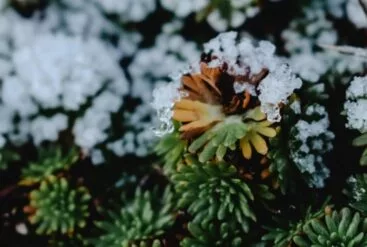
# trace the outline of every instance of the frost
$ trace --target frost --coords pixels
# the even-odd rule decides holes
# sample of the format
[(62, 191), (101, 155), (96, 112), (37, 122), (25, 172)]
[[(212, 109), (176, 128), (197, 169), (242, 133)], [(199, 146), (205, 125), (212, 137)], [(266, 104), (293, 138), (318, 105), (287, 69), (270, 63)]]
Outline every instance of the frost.
[(173, 127), (172, 120), (173, 112), (172, 107), (173, 109), (174, 102), (178, 101), (181, 97), (179, 89), (181, 87), (181, 83), (178, 81), (169, 84), (163, 85), (154, 89), (153, 94), (153, 99), (152, 106), (156, 111), (160, 122), (158, 127), (154, 131), (157, 136), (162, 136), (173, 131)]
[(298, 121), (291, 131), (293, 135), (291, 142), (291, 158), (298, 168), (306, 177), (310, 187), (320, 188), (324, 187), (324, 180), (329, 177), (330, 172), (324, 163), (324, 155), (332, 149), (332, 141), (335, 137), (333, 133), (329, 129), (329, 125), (330, 125), (327, 112), (323, 106), (316, 104), (314, 104), (307, 107), (303, 119)]
[(287, 65), (281, 65), (277, 68), (264, 79), (260, 82), (259, 87), (260, 92), (259, 97), (261, 104), (261, 110), (267, 114), (268, 121), (275, 122), (280, 121), (279, 106), (280, 103), (286, 103), (289, 96), (293, 93), (295, 89), (299, 89), (302, 85), (302, 81), (298, 78), (293, 75), (290, 69)]
[(362, 134), (363, 133), (367, 132), (367, 77), (355, 77), (347, 90), (346, 94), (347, 100), (344, 105), (345, 110), (348, 122), (347, 123), (347, 127), (353, 129), (359, 130)]

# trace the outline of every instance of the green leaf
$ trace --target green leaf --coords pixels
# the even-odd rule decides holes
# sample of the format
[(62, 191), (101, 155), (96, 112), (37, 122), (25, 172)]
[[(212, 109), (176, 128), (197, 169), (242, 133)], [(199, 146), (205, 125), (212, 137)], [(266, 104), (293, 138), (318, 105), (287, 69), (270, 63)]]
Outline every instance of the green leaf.
[(229, 147), (230, 149), (236, 144), (238, 140), (245, 136), (247, 132), (247, 128), (245, 124), (240, 116), (230, 116), (232, 117), (227, 117), (225, 121), (219, 123), (199, 137), (193, 141), (189, 147), (188, 151), (194, 154), (198, 154), (200, 162), (205, 162), (210, 160), (215, 157), (220, 161), (222, 161)]
[(356, 146), (366, 146), (367, 144), (367, 133), (364, 134), (358, 137), (353, 140), (353, 145)]

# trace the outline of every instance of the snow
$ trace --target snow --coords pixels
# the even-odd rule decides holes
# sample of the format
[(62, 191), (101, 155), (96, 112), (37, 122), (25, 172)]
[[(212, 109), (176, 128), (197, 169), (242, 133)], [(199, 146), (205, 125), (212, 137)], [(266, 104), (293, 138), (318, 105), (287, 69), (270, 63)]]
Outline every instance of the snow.
[(333, 148), (332, 141), (335, 137), (333, 133), (329, 129), (329, 125), (330, 125), (327, 112), (323, 106), (316, 104), (306, 107), (305, 115), (296, 124), (290, 132), (294, 134), (292, 142), (295, 146), (291, 150), (291, 158), (301, 172), (307, 176), (308, 182), (310, 187), (320, 188), (324, 187), (324, 180), (330, 176), (330, 171), (325, 165), (323, 156)]
[(346, 92), (347, 99), (344, 105), (345, 112), (347, 117), (347, 121), (348, 121), (346, 126), (349, 128), (358, 130), (362, 133), (367, 133), (367, 77), (355, 77), (352, 81), (349, 87)]
[(260, 82), (257, 88), (260, 92), (258, 96), (261, 103), (261, 110), (266, 113), (269, 121), (274, 122), (280, 121), (279, 104), (287, 102), (287, 98), (293, 93), (295, 89), (299, 89), (302, 85), (302, 81), (293, 75), (291, 69), (278, 58), (274, 55), (275, 51), (275, 46), (268, 41), (261, 41), (256, 48), (249, 39), (243, 38), (237, 43), (237, 32), (228, 32), (219, 35), (204, 45), (204, 51), (208, 54), (210, 53), (217, 58), (210, 62), (209, 66), (214, 67), (220, 66), (225, 63), (228, 67), (228, 74), (237, 75), (245, 74), (248, 70), (252, 76), (265, 69), (269, 71), (268, 75)]
[[(111, 127), (111, 118), (124, 104), (123, 98), (129, 91), (129, 85), (121, 68), (119, 62), (123, 53), (116, 48), (125, 46), (132, 53), (138, 44), (128, 45), (134, 43), (139, 43), (139, 36), (127, 31), (126, 36), (106, 19), (91, 2), (81, 1), (77, 2), (63, 0), (66, 5), (61, 12), (57, 4), (50, 3), (42, 14), (36, 13), (30, 18), (22, 17), (10, 8), (3, 11), (0, 17), (0, 66), (0, 79), (2, 83), (0, 87), (0, 112), (2, 116), (0, 132), (0, 138), (2, 142), (9, 141), (17, 146), (29, 141), (39, 146), (45, 141), (56, 142), (61, 131), (71, 131), (74, 135), (75, 143), (84, 149), (91, 150), (97, 145), (106, 140), (108, 136), (106, 132)], [(111, 35), (119, 33), (117, 47), (102, 39), (102, 34)], [(14, 123), (15, 116), (20, 120)]]
[(208, 8), (212, 7), (213, 9), (204, 17), (208, 23), (212, 28), (218, 32), (222, 32), (227, 30), (231, 28), (236, 28), (242, 25), (246, 20), (246, 19), (251, 18), (258, 14), (260, 10), (258, 6), (257, 7), (258, 1), (242, 0), (229, 0), (228, 3), (230, 7), (231, 15), (230, 19), (224, 18), (218, 6), (210, 0), (187, 0), (183, 1), (179, 0), (161, 0), (161, 5), (166, 9), (172, 12), (179, 18), (184, 18), (193, 13), (197, 14), (199, 16), (206, 12)]

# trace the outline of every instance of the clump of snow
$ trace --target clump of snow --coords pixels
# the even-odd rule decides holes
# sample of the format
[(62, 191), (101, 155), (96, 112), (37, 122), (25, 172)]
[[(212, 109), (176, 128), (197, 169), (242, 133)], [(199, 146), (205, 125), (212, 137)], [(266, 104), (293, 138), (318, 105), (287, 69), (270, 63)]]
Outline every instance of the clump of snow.
[(68, 125), (68, 117), (63, 114), (59, 113), (49, 118), (42, 116), (40, 116), (31, 121), (30, 126), (30, 132), (32, 136), (33, 140), (33, 142), (37, 145), (41, 144), (44, 141), (56, 141), (58, 138), (59, 133), (63, 130), (67, 129)]
[(326, 167), (323, 156), (333, 148), (332, 141), (335, 137), (333, 133), (329, 129), (330, 122), (329, 124), (328, 114), (323, 106), (316, 104), (314, 104), (307, 107), (304, 115), (291, 130), (292, 139), (290, 143), (290, 150), (291, 158), (299, 170), (306, 178), (310, 187), (320, 188), (324, 187), (324, 180), (329, 177), (330, 173), (329, 169)]
[(328, 0), (326, 1), (328, 12), (329, 10), (330, 14), (337, 18), (342, 18), (344, 14), (344, 10), (343, 8), (347, 0)]
[(154, 89), (153, 94), (153, 98), (152, 107), (156, 110), (158, 118), (160, 121), (159, 127), (154, 130), (155, 134), (158, 136), (162, 136), (167, 133), (171, 133), (174, 129), (172, 121), (173, 112), (172, 110), (173, 106), (176, 101), (180, 100), (180, 93), (179, 89), (181, 86), (180, 80), (169, 84), (163, 85)]
[[(174, 12), (177, 17), (182, 18), (186, 17), (192, 13), (194, 13), (200, 16), (206, 14), (206, 16), (203, 16), (211, 27), (217, 31), (220, 32), (228, 30), (230, 28), (236, 28), (242, 25), (246, 20), (246, 19), (254, 17), (260, 10), (258, 6), (257, 7), (258, 2), (250, 0), (229, 0), (225, 3), (228, 4), (229, 11), (231, 11), (231, 14), (229, 18), (225, 18), (220, 7), (215, 5), (215, 1), (209, 0), (187, 0), (183, 1), (179, 0), (161, 0), (160, 2), (164, 8), (170, 11)], [(213, 10), (208, 14), (204, 13), (210, 8)]]
[(140, 98), (147, 103), (152, 101), (152, 92), (156, 84), (164, 81), (168, 83), (171, 79), (170, 77), (185, 69), (189, 63), (199, 59), (200, 54), (195, 43), (185, 40), (182, 36), (174, 35), (161, 34), (156, 39), (154, 46), (150, 48), (141, 49), (136, 53), (134, 58), (128, 69), (132, 79), (132, 90), (131, 94), (133, 97)]
[(302, 85), (302, 81), (298, 78), (293, 75), (290, 69), (287, 65), (278, 65), (278, 67), (271, 73), (261, 81), (258, 88), (260, 89), (259, 99), (261, 103), (261, 110), (267, 114), (267, 119), (272, 122), (280, 121), (281, 117), (279, 111), (279, 105), (282, 103), (286, 103), (289, 96), (293, 93), (295, 89), (299, 89)]
[[(127, 93), (128, 85), (112, 49), (96, 39), (84, 40), (78, 37), (71, 37), (61, 34), (46, 34), (38, 37), (31, 45), (18, 50), (13, 54), (14, 68), (16, 78), (20, 87), (23, 91), (23, 95), (18, 96), (35, 103), (45, 109), (61, 108), (67, 111), (78, 111), (87, 101), (91, 97), (96, 97), (91, 107), (82, 118), (78, 119), (73, 130), (77, 144), (84, 148), (89, 149), (106, 138), (104, 131), (110, 126), (109, 114), (116, 111), (122, 104), (121, 97)], [(6, 90), (5, 102), (9, 102), (8, 98), (15, 94), (10, 91), (15, 88), (5, 80), (4, 86)], [(18, 106), (19, 111), (29, 108)], [(35, 112), (28, 112), (21, 115), (31, 115)], [(101, 88), (105, 88), (103, 93), (98, 94)], [(38, 138), (35, 144), (39, 144), (42, 139)], [(42, 121), (37, 126), (42, 127)], [(45, 124), (44, 128), (51, 127)], [(35, 129), (31, 129), (32, 134)]]
[[(119, 110), (123, 103), (123, 96), (127, 94), (129, 89), (127, 81), (119, 63), (122, 54), (110, 43), (102, 40), (102, 35), (112, 35), (118, 33), (117, 27), (113, 26), (98, 10), (93, 4), (86, 2), (79, 2), (62, 0), (66, 4), (61, 12), (57, 4), (52, 3), (41, 13), (36, 13), (30, 18), (23, 18), (10, 8), (4, 11), (0, 17), (0, 64), (4, 66), (0, 70), (0, 79), (2, 83), (0, 87), (0, 111), (2, 116), (0, 132), (0, 140), (6, 140), (18, 145), (30, 140), (36, 145), (40, 145), (44, 141), (56, 141), (61, 131), (68, 131), (74, 134), (76, 144), (85, 149), (91, 150), (98, 144), (106, 140), (108, 136), (106, 132), (111, 126), (111, 116)], [(129, 42), (123, 41), (121, 33), (117, 40), (119, 45), (128, 46)], [(128, 33), (127, 38), (132, 34)], [(136, 37), (134, 42), (138, 41)], [(14, 122), (16, 117), (18, 121)]]
[(348, 122), (347, 123), (347, 127), (353, 129), (359, 130), (362, 134), (367, 132), (367, 77), (355, 77), (347, 90), (346, 94), (347, 100), (344, 105), (345, 110)]
[(346, 7), (347, 15), (350, 21), (358, 28), (367, 28), (367, 16), (363, 9), (363, 8), (360, 3), (359, 0), (349, 0)]

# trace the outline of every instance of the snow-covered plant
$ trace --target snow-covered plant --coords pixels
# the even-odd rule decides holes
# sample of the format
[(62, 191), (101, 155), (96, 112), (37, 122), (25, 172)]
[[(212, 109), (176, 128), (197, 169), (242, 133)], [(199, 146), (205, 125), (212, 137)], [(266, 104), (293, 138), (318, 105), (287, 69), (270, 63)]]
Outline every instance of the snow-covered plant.
[(347, 196), (349, 200), (349, 204), (350, 206), (364, 214), (366, 214), (367, 210), (367, 174), (357, 174), (357, 175), (349, 177), (347, 180), (347, 186), (345, 190), (343, 191)]
[[(347, 128), (358, 130), (362, 135), (354, 140), (353, 144), (356, 146), (367, 146), (367, 77), (355, 77), (352, 81), (346, 93), (346, 97), (347, 99), (344, 106), (345, 113), (347, 117)], [(363, 153), (360, 161), (361, 165), (367, 165), (367, 147)]]
[(293, 99), (292, 104), (285, 111), (285, 119), (278, 130), (278, 135), (270, 142), (271, 150), (268, 156), (270, 165), (269, 169), (271, 174), (275, 177), (276, 181), (284, 194), (290, 189), (294, 190), (295, 176), (300, 174), (309, 187), (321, 188), (325, 186), (325, 181), (330, 175), (330, 171), (326, 164), (325, 158), (325, 154), (331, 151), (333, 146), (332, 142), (335, 136), (329, 129), (329, 119), (325, 107), (315, 103), (302, 107), (299, 99)]
[(282, 32), (282, 37), (285, 42), (285, 48), (290, 55), (289, 62), (292, 66), (294, 72), (307, 82), (314, 83), (321, 83), (320, 85), (328, 81), (335, 83), (335, 77), (339, 78), (338, 75), (349, 74), (356, 73), (362, 71), (365, 65), (364, 60), (357, 57), (345, 56), (335, 52), (320, 50), (320, 45), (336, 45), (339, 41), (338, 33), (331, 18), (330, 20), (327, 10), (331, 7), (325, 2), (315, 0), (308, 6), (303, 9), (303, 16), (292, 21), (287, 29)]
[(333, 146), (332, 141), (335, 136), (329, 129), (329, 124), (328, 114), (323, 106), (316, 104), (314, 104), (309, 106), (305, 109), (304, 114), (291, 130), (290, 137), (290, 157), (311, 187), (318, 187), (316, 188), (324, 187), (324, 180), (330, 176), (330, 170), (325, 165), (324, 157), (325, 153), (330, 152)]
[(247, 160), (252, 157), (252, 144), (257, 152), (264, 155), (268, 150), (266, 142), (262, 136), (269, 137), (274, 137), (276, 133), (271, 125), (281, 120), (280, 109), (294, 90), (300, 88), (302, 84), (301, 80), (292, 75), (290, 68), (274, 55), (275, 48), (271, 43), (262, 41), (257, 48), (247, 39), (236, 41), (237, 35), (234, 31), (220, 35), (204, 45), (204, 53), (200, 62), (191, 65), (190, 70), (177, 79), (182, 81), (159, 89), (155, 92), (156, 97), (153, 103), (159, 114), (164, 126), (171, 130), (170, 117), (183, 124), (179, 129), (184, 139), (198, 138), (189, 147), (189, 152), (202, 154), (198, 157), (202, 162), (211, 159), (215, 153), (217, 158), (222, 160), (228, 149), (235, 150), (237, 145), (236, 141), (239, 140), (243, 155)]

